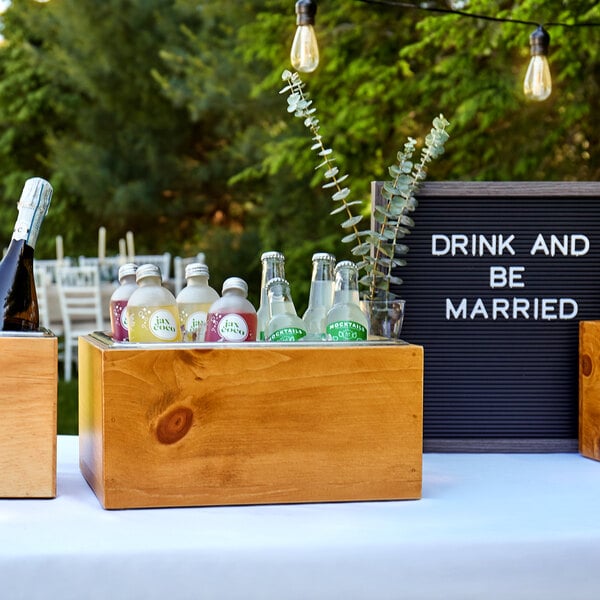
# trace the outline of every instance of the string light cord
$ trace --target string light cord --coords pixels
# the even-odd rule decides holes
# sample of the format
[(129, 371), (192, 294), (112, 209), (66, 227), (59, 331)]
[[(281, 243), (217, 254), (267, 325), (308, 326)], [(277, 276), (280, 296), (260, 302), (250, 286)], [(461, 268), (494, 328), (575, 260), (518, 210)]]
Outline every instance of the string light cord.
[[(497, 17), (448, 8), (429, 6), (425, 6), (392, 0), (355, 0), (366, 4), (381, 5), (399, 8), (415, 9), (425, 11), (456, 15), (481, 20), (511, 23), (536, 26), (540, 24), (540, 21), (524, 20), (509, 18)], [(571, 23), (557, 22), (543, 22), (544, 26), (549, 27), (600, 27), (600, 22), (591, 22), (586, 22)]]

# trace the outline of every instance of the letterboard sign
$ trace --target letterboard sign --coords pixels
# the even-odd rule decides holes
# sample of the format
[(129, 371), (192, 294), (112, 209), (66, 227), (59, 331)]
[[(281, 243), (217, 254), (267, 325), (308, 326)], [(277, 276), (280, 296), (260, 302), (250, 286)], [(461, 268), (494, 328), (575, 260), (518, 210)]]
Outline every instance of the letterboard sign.
[[(424, 184), (414, 214), (415, 228), (403, 241), (410, 247), (406, 265), (395, 272), (404, 282), (393, 291), (406, 300), (402, 339), (425, 347), (424, 403), (424, 434), (426, 450), (568, 451), (577, 449), (578, 421), (578, 328), (580, 320), (600, 320), (600, 183), (534, 182), (448, 182)], [(381, 203), (381, 182), (373, 183), (373, 201)]]

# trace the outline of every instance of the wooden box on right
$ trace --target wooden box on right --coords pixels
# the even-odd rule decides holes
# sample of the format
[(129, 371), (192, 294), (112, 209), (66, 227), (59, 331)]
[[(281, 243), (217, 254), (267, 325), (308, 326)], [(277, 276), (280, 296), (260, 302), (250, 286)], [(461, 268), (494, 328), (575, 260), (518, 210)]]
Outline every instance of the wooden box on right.
[(579, 450), (582, 455), (600, 461), (600, 321), (581, 321), (579, 327)]

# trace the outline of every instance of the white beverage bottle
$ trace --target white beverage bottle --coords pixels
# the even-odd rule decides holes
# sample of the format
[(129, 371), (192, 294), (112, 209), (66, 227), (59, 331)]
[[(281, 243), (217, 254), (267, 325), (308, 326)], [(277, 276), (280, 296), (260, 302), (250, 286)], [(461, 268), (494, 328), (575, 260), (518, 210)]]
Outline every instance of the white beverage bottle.
[(111, 333), (114, 341), (128, 341), (129, 337), (129, 329), (127, 313), (127, 305), (130, 297), (138, 288), (136, 277), (137, 265), (134, 263), (127, 263), (119, 267), (118, 278), (120, 285), (113, 293), (110, 300), (110, 311)]
[(270, 317), (268, 303), (267, 283), (271, 279), (276, 277), (285, 278), (285, 257), (281, 252), (275, 251), (263, 252), (261, 256), (262, 271), (261, 276), (261, 290), (259, 307), (257, 311), (257, 339), (261, 341), (265, 339), (265, 325)]
[(265, 329), (265, 337), (268, 342), (292, 342), (297, 341), (306, 337), (306, 328), (303, 320), (297, 315), (291, 295), (289, 282), (282, 278), (273, 278), (267, 284), (270, 318), (267, 322)]
[(181, 342), (181, 331), (179, 319), (179, 313), (175, 297), (168, 289), (162, 286), (161, 272), (159, 267), (153, 264), (144, 264), (139, 266), (136, 272), (136, 280), (139, 288), (129, 298), (127, 309), (127, 314), (129, 329), (129, 342), (154, 343)]
[(192, 263), (186, 266), (185, 275), (187, 285), (179, 293), (176, 298), (178, 307), (183, 339), (184, 342), (202, 342), (205, 338), (207, 315), (211, 305), (220, 298), (218, 292), (209, 285), (209, 270), (207, 265), (200, 263)]
[(312, 272), (308, 307), (303, 316), (303, 320), (307, 331), (307, 339), (318, 341), (326, 339), (326, 324), (327, 314), (333, 304), (334, 292), (334, 274), (335, 256), (329, 253), (320, 252), (312, 255)]
[(208, 312), (205, 342), (251, 342), (256, 341), (257, 323), (257, 311), (247, 298), (248, 288), (247, 283), (239, 277), (230, 277), (223, 282), (221, 298), (213, 303)]
[(352, 261), (340, 261), (335, 268), (335, 280), (334, 303), (327, 315), (327, 323), (326, 327), (327, 339), (333, 341), (361, 341), (367, 339), (368, 331), (368, 321), (359, 304), (358, 278), (358, 268)]

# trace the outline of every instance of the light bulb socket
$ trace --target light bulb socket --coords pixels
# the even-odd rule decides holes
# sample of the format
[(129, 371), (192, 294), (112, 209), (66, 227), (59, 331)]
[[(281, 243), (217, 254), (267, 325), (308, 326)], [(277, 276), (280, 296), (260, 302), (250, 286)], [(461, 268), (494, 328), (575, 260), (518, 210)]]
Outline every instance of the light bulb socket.
[(550, 42), (550, 35), (540, 24), (535, 31), (531, 34), (529, 39), (531, 56), (547, 56)]
[(296, 23), (298, 26), (311, 25), (315, 25), (315, 17), (317, 10), (317, 5), (316, 0), (298, 0), (295, 5), (295, 10), (297, 17)]

